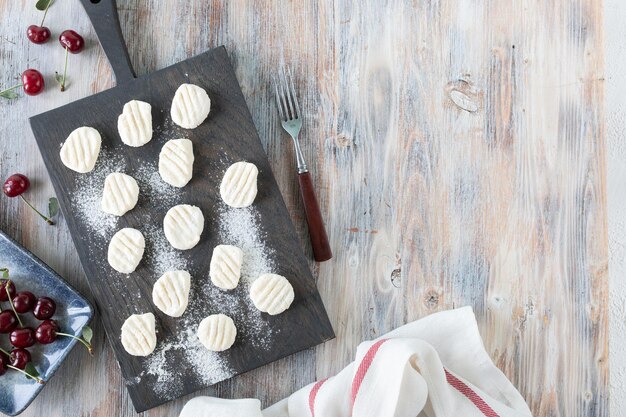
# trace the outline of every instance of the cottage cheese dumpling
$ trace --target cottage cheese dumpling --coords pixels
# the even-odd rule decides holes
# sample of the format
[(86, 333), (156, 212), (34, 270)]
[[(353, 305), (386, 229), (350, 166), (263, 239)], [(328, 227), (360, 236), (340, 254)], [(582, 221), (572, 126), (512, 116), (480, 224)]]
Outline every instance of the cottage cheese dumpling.
[(86, 173), (92, 171), (99, 155), (101, 147), (101, 134), (94, 128), (85, 126), (76, 129), (72, 131), (62, 146), (60, 153), (61, 160), (66, 167), (79, 173)]
[(151, 313), (145, 314), (135, 314), (128, 317), (122, 326), (121, 331), (121, 341), (124, 348), (128, 353), (134, 356), (148, 356), (153, 352), (156, 346), (155, 316)]
[(143, 234), (138, 230), (131, 228), (124, 228), (117, 232), (112, 238), (109, 244), (108, 251), (108, 262), (116, 271), (127, 274), (134, 272), (143, 256), (145, 247), (145, 240)]
[(174, 139), (168, 141), (163, 147), (159, 156), (159, 173), (162, 179), (169, 184), (176, 187), (184, 187), (190, 181), (192, 177), (194, 157), (192, 141), (185, 139)]
[(207, 317), (201, 321), (197, 331), (197, 335), (201, 343), (209, 350), (217, 352), (223, 351), (228, 349), (234, 344), (237, 333), (236, 326), (231, 318), (223, 314), (216, 314)]
[(200, 125), (207, 117), (210, 111), (211, 101), (206, 91), (202, 88), (193, 84), (182, 84), (177, 90), (173, 99), (171, 109), (171, 116), (174, 123), (186, 129), (193, 129)]
[(257, 185), (258, 169), (254, 164), (246, 162), (238, 162), (231, 165), (225, 173), (220, 186), (220, 194), (224, 202), (230, 206), (237, 208), (248, 207), (253, 203), (257, 193)]
[(210, 264), (210, 277), (213, 284), (220, 288), (228, 290), (236, 288), (239, 282), (241, 268), (243, 260), (243, 251), (238, 247), (230, 245), (219, 245), (214, 248)]
[(164, 273), (156, 282), (153, 287), (152, 297), (155, 305), (165, 314), (172, 317), (180, 317), (185, 311), (188, 305), (190, 286), (190, 274), (186, 271), (169, 271)]
[(204, 227), (204, 217), (200, 209), (195, 206), (183, 204), (172, 207), (167, 213), (164, 219), (164, 232), (167, 239), (174, 248), (181, 250), (185, 250), (193, 248), (199, 241)]
[(264, 274), (254, 281), (250, 287), (250, 296), (256, 308), (271, 315), (276, 315), (281, 313), (289, 308), (294, 299), (294, 291), (292, 286), (285, 277), (275, 274)]
[(118, 131), (122, 142), (129, 146), (134, 147), (143, 146), (151, 140), (153, 132), (152, 121), (151, 104), (137, 100), (131, 100), (124, 105), (122, 114), (118, 118)]
[(104, 212), (118, 216), (121, 216), (136, 206), (139, 194), (139, 187), (135, 179), (128, 175), (121, 173), (110, 173), (105, 180), (103, 194), (101, 202), (101, 207)]

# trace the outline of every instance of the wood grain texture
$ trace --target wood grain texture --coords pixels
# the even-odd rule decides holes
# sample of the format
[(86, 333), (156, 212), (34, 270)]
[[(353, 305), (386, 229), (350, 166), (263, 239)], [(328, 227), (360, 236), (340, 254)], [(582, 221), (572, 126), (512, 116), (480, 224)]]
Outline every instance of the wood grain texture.
[[(204, 392), (226, 397), (255, 396), (267, 405), (315, 379), (335, 373), (351, 359), (358, 342), (434, 311), (468, 304), (474, 307), (488, 352), (526, 398), (535, 416), (608, 416), (607, 252), (606, 239), (602, 3), (594, 0), (515, 2), (499, 0), (353, 2), (348, 0), (287, 2), (193, 1), (119, 0), (119, 16), (137, 74), (151, 72), (223, 43), (229, 50), (247, 101), (303, 245), (309, 245), (290, 143), (283, 139), (268, 81), (280, 64), (289, 63), (295, 72), (305, 120), (302, 143), (314, 180), (335, 258), (312, 268), (338, 338), (312, 351), (305, 351)], [(0, 172), (4, 176), (20, 170), (37, 180), (30, 197), (40, 205), (53, 192), (24, 118), (112, 86), (110, 68), (77, 1), (56, 4), (49, 14), (50, 28), (73, 27), (91, 41), (86, 53), (70, 57), (71, 85), (63, 95), (49, 88), (42, 96), (2, 104)], [(109, 348), (102, 344), (102, 328), (96, 327), (101, 354), (92, 361), (81, 351), (71, 353), (78, 366), (62, 369), (25, 415), (134, 415)], [(0, 199), (0, 226), (85, 292), (86, 284), (64, 222), (50, 229), (16, 201)], [(62, 68), (62, 54), (56, 45), (30, 45), (21, 33), (39, 17), (27, 2), (1, 2), (3, 21), (0, 55), (6, 84), (27, 65), (46, 68), (47, 83), (53, 84), (52, 70)], [(176, 416), (185, 402), (181, 400), (145, 414), (151, 416)]]

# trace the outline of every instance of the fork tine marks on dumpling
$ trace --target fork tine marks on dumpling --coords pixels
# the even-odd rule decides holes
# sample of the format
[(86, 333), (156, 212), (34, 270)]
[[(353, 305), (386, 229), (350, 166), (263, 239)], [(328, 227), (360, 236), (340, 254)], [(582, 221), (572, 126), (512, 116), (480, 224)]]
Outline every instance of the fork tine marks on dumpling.
[(175, 93), (171, 108), (171, 116), (174, 123), (186, 129), (193, 129), (200, 125), (207, 117), (210, 111), (211, 101), (206, 91), (202, 88), (193, 84), (182, 84)]
[(247, 207), (251, 205), (256, 197), (257, 193), (257, 185), (258, 169), (254, 164), (242, 161), (232, 164), (225, 173), (220, 186), (220, 195), (225, 203), (232, 207), (239, 208)]
[(243, 260), (243, 251), (238, 247), (230, 245), (219, 245), (214, 248), (210, 264), (210, 271), (209, 273), (212, 283), (219, 288), (228, 290), (236, 288), (239, 282), (241, 273), (241, 268)]
[(104, 212), (118, 216), (121, 216), (136, 206), (139, 194), (139, 187), (135, 179), (128, 175), (121, 173), (111, 173), (106, 177), (104, 186), (103, 195), (101, 203), (101, 207)]
[(152, 295), (154, 304), (164, 313), (172, 317), (180, 317), (186, 310), (188, 303), (190, 287), (190, 274), (186, 271), (168, 271), (159, 278), (154, 285)]
[(181, 250), (185, 250), (193, 248), (199, 241), (204, 227), (204, 217), (201, 210), (195, 206), (183, 204), (172, 207), (167, 213), (163, 222), (164, 232), (167, 239), (174, 248)]
[(143, 234), (138, 230), (131, 228), (123, 228), (113, 236), (109, 244), (107, 257), (108, 261), (112, 268), (121, 273), (129, 274), (135, 270), (143, 256), (145, 248), (145, 240)]
[(63, 164), (68, 168), (79, 173), (87, 173), (93, 170), (100, 152), (102, 139), (100, 133), (95, 129), (91, 127), (83, 126), (72, 131), (62, 146), (60, 153), (60, 157)]
[(143, 146), (151, 140), (153, 133), (152, 121), (151, 104), (137, 100), (131, 100), (124, 105), (122, 114), (118, 118), (118, 131), (122, 142), (129, 146), (134, 147)]
[(193, 165), (194, 161), (193, 144), (189, 139), (174, 139), (168, 141), (163, 147), (159, 155), (159, 173), (162, 179), (167, 183), (176, 187), (183, 187), (191, 180), (193, 173)]
[(256, 308), (263, 312), (273, 315), (280, 314), (289, 308), (294, 299), (294, 291), (292, 286), (285, 277), (275, 274), (263, 274), (253, 282), (250, 288), (250, 296)]
[(151, 312), (144, 314), (134, 314), (127, 318), (123, 324), (121, 330), (121, 341), (124, 348), (128, 353), (134, 356), (148, 356), (153, 352), (156, 346), (156, 332), (155, 317)]

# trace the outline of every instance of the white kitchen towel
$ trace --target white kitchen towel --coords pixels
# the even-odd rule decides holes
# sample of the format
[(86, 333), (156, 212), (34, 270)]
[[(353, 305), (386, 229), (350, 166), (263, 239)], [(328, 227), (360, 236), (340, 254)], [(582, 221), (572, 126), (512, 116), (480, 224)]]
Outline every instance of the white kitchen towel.
[(257, 400), (218, 400), (208, 397), (200, 397), (189, 401), (179, 417), (231, 417), (235, 416), (260, 417), (409, 417), (531, 417), (531, 412), (518, 391), (493, 363), (484, 349), (472, 308), (466, 307), (437, 313), (401, 327), (376, 340), (361, 343), (357, 350), (355, 361), (334, 376), (309, 385), (262, 412)]

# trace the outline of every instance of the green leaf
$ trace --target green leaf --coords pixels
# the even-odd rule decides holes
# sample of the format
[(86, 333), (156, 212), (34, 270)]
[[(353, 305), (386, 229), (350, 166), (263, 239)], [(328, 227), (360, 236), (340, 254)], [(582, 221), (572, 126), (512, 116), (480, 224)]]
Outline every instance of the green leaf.
[(84, 340), (88, 343), (91, 343), (91, 341), (93, 337), (93, 330), (88, 326), (84, 326), (84, 327), (82, 331), (82, 336)]
[(1, 268), (2, 274), (3, 279), (9, 279), (9, 269), (7, 268), (3, 268), (2, 270)]
[(53, 2), (55, 0), (38, 0), (36, 3), (36, 8), (41, 11), (45, 11)]
[(23, 370), (31, 376), (27, 376), (28, 379), (34, 379), (38, 377), (39, 377), (40, 374), (39, 373), (32, 363), (28, 363)]
[(7, 99), (14, 99), (18, 97), (18, 94), (11, 90), (7, 90), (9, 91), (4, 91), (0, 92), (0, 97)]
[(56, 197), (51, 197), (49, 200), (48, 209), (49, 217), (51, 218), (55, 217), (58, 213), (59, 209), (58, 201)]

